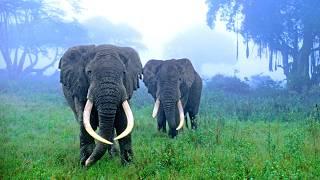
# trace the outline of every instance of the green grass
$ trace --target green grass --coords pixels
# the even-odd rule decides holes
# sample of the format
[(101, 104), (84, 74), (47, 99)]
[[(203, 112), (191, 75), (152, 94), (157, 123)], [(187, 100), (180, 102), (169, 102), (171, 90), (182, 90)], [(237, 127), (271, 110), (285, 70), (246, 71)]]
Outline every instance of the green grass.
[(156, 121), (151, 118), (152, 104), (141, 107), (134, 107), (135, 123), (133, 138), (134, 162), (126, 167), (121, 165), (119, 156), (112, 158), (105, 156), (93, 166), (88, 169), (81, 168), (79, 164), (79, 128), (70, 109), (65, 102), (62, 95), (58, 93), (26, 93), (22, 95), (6, 92), (0, 92), (0, 133), (0, 179), (35, 179), (44, 178), (67, 179), (74, 178), (86, 179), (90, 178), (101, 179), (240, 179), (248, 178), (263, 179), (320, 179), (320, 126), (318, 122), (310, 117), (300, 121), (286, 122), (275, 120), (271, 122), (261, 119), (257, 121), (240, 121), (223, 115), (212, 115), (209, 108), (202, 106), (202, 112), (207, 112), (200, 115), (200, 125), (199, 130), (195, 132), (185, 128), (179, 135), (177, 139), (171, 139), (165, 134), (156, 131)]

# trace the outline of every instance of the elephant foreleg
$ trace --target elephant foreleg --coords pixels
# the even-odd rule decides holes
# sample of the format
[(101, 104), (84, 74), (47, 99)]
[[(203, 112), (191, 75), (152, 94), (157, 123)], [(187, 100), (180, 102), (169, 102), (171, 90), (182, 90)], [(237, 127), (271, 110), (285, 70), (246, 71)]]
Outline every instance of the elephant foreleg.
[[(131, 133), (125, 137), (121, 139), (119, 139), (120, 152), (121, 162), (124, 166), (125, 165), (131, 162), (133, 158), (133, 154), (131, 140)], [(121, 109), (117, 113), (115, 123), (116, 132), (118, 135), (120, 134), (126, 129), (127, 125), (127, 119), (124, 112), (123, 108), (121, 106)]]
[(160, 109), (159, 114), (157, 118), (158, 128), (159, 131), (163, 130), (161, 131), (165, 133), (167, 132), (166, 127), (166, 121), (164, 113), (160, 107)]
[(185, 124), (188, 129), (189, 129), (188, 121), (187, 114), (186, 112), (185, 115)]
[[(80, 141), (80, 163), (81, 165), (85, 165), (85, 162), (91, 154), (92, 153), (95, 146), (95, 144), (94, 140), (87, 132), (84, 127), (83, 120), (83, 115), (84, 103), (81, 103), (76, 97), (74, 100), (75, 108), (79, 124), (80, 124), (80, 135), (79, 133)], [(98, 129), (97, 128), (97, 124), (93, 123), (91, 124), (94, 130)], [(93, 113), (91, 116), (91, 118), (93, 117)], [(92, 120), (90, 121), (93, 122)]]

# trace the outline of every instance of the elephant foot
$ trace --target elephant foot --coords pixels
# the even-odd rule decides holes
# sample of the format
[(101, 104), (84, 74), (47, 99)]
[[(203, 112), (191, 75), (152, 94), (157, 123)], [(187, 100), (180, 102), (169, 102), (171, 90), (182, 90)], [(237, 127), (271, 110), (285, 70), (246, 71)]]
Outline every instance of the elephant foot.
[(194, 130), (198, 129), (197, 128), (197, 120), (194, 116), (192, 119), (191, 117), (191, 128)]
[(133, 153), (131, 149), (127, 150), (123, 150), (125, 151), (121, 152), (121, 164), (123, 165), (127, 165), (131, 163), (133, 159)]
[(84, 166), (86, 161), (92, 153), (94, 148), (95, 148), (95, 144), (93, 142), (92, 144), (88, 144), (80, 148), (80, 165), (83, 166)]
[(169, 130), (169, 135), (171, 138), (175, 138), (177, 136), (178, 132), (175, 128)]
[(108, 153), (110, 158), (112, 158), (118, 155), (119, 155), (119, 150), (118, 149), (115, 145), (111, 145), (111, 148), (108, 148)]
[(167, 131), (165, 127), (159, 127), (158, 125), (158, 131), (163, 131), (161, 132), (166, 133)]

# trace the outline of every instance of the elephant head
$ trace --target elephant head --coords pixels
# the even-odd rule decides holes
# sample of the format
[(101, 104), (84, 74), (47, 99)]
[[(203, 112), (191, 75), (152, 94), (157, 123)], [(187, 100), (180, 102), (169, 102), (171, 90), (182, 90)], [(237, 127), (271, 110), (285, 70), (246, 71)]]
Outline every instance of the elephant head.
[(183, 109), (186, 102), (183, 99), (188, 90), (192, 85), (195, 78), (195, 71), (189, 59), (174, 59), (165, 61), (159, 60), (152, 60), (148, 61), (143, 69), (144, 80), (143, 80), (149, 92), (153, 97), (155, 99), (155, 103), (153, 113), (153, 118), (159, 114), (159, 110), (161, 110), (165, 119), (168, 123), (170, 128), (169, 134), (173, 137), (176, 136), (178, 130), (182, 128), (184, 124), (184, 114)]
[[(131, 97), (133, 93), (138, 87), (138, 77), (140, 77), (142, 72), (142, 67), (139, 56), (132, 48), (124, 47), (120, 47), (109, 45), (102, 45), (96, 46), (93, 45), (89, 46), (79, 46), (68, 49), (60, 60), (59, 68), (61, 69), (61, 74), (60, 81), (70, 94), (84, 104), (83, 119), (83, 124), (85, 129), (92, 137), (98, 141), (91, 155), (86, 162), (86, 165), (101, 158), (105, 152), (107, 148), (106, 144), (112, 144), (112, 139), (116, 113), (122, 107), (126, 115), (127, 122), (119, 122), (127, 125), (125, 130), (114, 139), (115, 140), (123, 138), (129, 134), (133, 127), (133, 116), (128, 101)], [(98, 119), (99, 132), (97, 134), (92, 127), (90, 121), (90, 115), (93, 107), (97, 113)]]

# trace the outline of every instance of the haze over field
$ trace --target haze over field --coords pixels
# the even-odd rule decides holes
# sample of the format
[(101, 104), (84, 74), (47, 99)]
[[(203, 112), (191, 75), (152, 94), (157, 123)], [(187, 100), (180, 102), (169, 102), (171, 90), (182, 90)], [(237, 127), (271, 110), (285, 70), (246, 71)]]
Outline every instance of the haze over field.
[[(298, 179), (320, 179), (320, 0), (115, 0), (0, 0), (0, 179)], [(174, 58), (178, 60), (161, 61)]]

